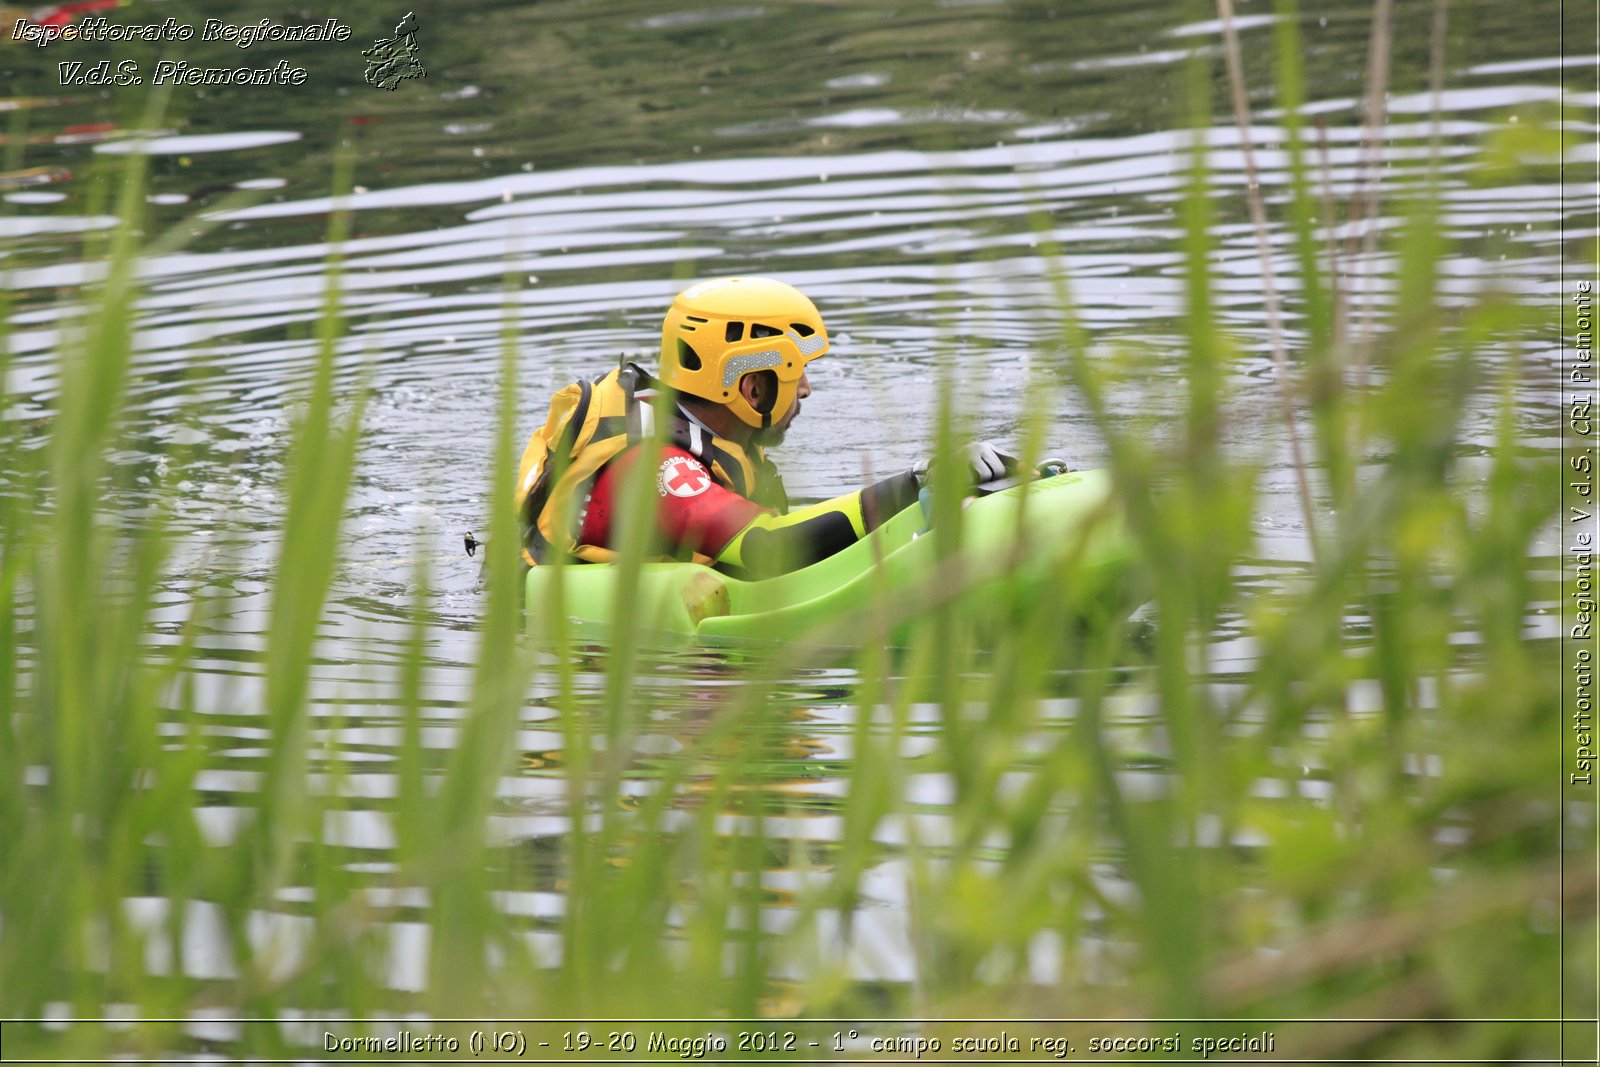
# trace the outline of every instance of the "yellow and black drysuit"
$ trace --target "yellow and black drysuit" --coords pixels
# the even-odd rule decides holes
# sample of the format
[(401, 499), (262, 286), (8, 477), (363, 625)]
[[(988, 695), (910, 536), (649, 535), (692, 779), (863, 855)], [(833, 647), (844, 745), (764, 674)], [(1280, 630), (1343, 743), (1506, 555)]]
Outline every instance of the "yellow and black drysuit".
[(605, 375), (567, 387), (554, 397), (546, 424), (531, 437), (520, 466), (516, 502), (524, 533), (524, 559), (530, 566), (548, 560), (553, 547), (582, 562), (606, 562), (616, 558), (611, 527), (612, 504), (620, 485), (620, 470), (657, 447), (658, 532), (665, 556), (694, 560), (740, 576), (763, 577), (808, 565), (852, 544), (886, 519), (916, 501), (920, 483), (910, 471), (837, 498), (790, 511), (781, 477), (760, 446), (746, 447), (716, 435), (677, 404), (664, 445), (650, 446), (650, 405), (634, 396), (636, 388), (659, 385), (637, 366), (629, 365)]

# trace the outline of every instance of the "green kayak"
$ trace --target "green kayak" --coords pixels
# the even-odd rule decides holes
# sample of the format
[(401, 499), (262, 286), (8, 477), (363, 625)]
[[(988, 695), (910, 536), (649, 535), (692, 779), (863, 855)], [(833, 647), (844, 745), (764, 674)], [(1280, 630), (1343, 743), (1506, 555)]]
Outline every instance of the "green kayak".
[(786, 641), (808, 636), (826, 643), (856, 643), (886, 628), (902, 638), (914, 621), (942, 602), (956, 599), (963, 617), (1002, 625), (1045, 596), (1072, 616), (1092, 620), (1125, 610), (1136, 603), (1130, 580), (1131, 551), (1112, 504), (1109, 480), (1103, 471), (1081, 471), (1047, 477), (966, 501), (956, 546), (927, 531), (925, 508), (915, 504), (884, 523), (873, 535), (811, 566), (764, 580), (748, 582), (687, 561), (641, 564), (636, 589), (624, 598), (620, 586), (628, 580), (624, 567), (608, 563), (531, 567), (525, 585), (528, 629), (536, 632), (555, 612), (579, 623), (610, 625), (624, 610), (630, 622), (647, 629), (702, 637)]

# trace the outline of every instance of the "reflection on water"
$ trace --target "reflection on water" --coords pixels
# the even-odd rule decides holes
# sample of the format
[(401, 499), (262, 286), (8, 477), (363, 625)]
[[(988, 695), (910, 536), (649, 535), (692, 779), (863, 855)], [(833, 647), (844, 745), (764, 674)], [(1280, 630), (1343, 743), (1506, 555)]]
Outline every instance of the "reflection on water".
[[(662, 311), (687, 276), (772, 273), (808, 291), (829, 319), (835, 354), (815, 365), (815, 392), (781, 457), (796, 497), (822, 498), (893, 469), (918, 459), (932, 430), (935, 361), (952, 351), (987, 403), (970, 413), (979, 435), (1015, 436), (1019, 396), (1061, 322), (1053, 275), (1065, 273), (1084, 325), (1105, 352), (1129, 345), (1160, 356), (1183, 332), (1178, 206), (1191, 134), (1173, 127), (1183, 61), (1215, 54), (1216, 22), (1177, 23), (1169, 5), (941, 4), (906, 13), (880, 4), (696, 6), (668, 11), (643, 0), (608, 5), (475, 3), (472, 34), (428, 39), (429, 77), (392, 95), (359, 92), (360, 70), (321, 48), (304, 55), (330, 93), (293, 99), (239, 91), (226, 111), (190, 100), (136, 141), (137, 119), (107, 124), (103, 99), (46, 93), (46, 55), (4, 55), (20, 71), (26, 163), (2, 173), (5, 284), (12, 293), (12, 418), (44, 417), (57, 384), (51, 359), (78, 288), (101, 274), (78, 242), (113, 223), (86, 200), (84, 169), (139, 146), (149, 153), (152, 220), (197, 229), (189, 245), (146, 261), (131, 419), (144, 450), (120, 456), (128, 509), (168, 476), (169, 449), (194, 456), (177, 485), (182, 546), (169, 588), (173, 627), (202, 593), (215, 605), (195, 681), (208, 757), (196, 819), (206, 842), (225, 846), (258, 809), (262, 762), (273, 741), (262, 720), (262, 652), (279, 518), (278, 481), (292, 406), (308, 380), (322, 300), (328, 214), (341, 203), (355, 213), (344, 254), (341, 383), (369, 382), (367, 428), (317, 674), (307, 794), (328, 800), (321, 847), (373, 882), (367, 901), (392, 922), (391, 985), (424, 988), (428, 937), (418, 890), (381, 883), (394, 871), (396, 770), (406, 730), (391, 711), (395, 664), (420, 560), (431, 573), (420, 745), (434, 768), (460, 743), (478, 610), (477, 566), (455, 548), (501, 495), (483, 482), (506, 315), (518, 329), (524, 432), (552, 388), (652, 342)], [(1508, 108), (1595, 103), (1579, 89), (1593, 63), (1552, 58), (1556, 4), (1454, 3), (1450, 87), (1437, 101), (1423, 91), (1426, 47), (1399, 49), (1382, 175), (1396, 191), (1421, 180), (1437, 105), (1447, 229), (1464, 243), (1442, 265), (1448, 292), (1540, 292), (1559, 269), (1562, 234), (1593, 224), (1593, 188), (1483, 186), (1468, 178), (1489, 120)], [(854, 676), (809, 671), (791, 679), (764, 732), (743, 737), (761, 774), (724, 802), (727, 827), (764, 812), (767, 832), (822, 868), (838, 841), (856, 735)], [(1307, 556), (1278, 427), (1272, 420), (1258, 265), (1244, 214), (1237, 132), (1223, 120), (1206, 132), (1216, 203), (1217, 301), (1239, 339), (1233, 446), (1266, 460), (1268, 489), (1258, 523), (1266, 557), (1249, 581), (1270, 589)], [(952, 777), (935, 715), (918, 704), (899, 743), (910, 813), (883, 821), (854, 916), (829, 916), (855, 978), (896, 982), (913, 978), (904, 852), (910, 838), (936, 850), (951, 837)], [(515, 770), (500, 781), (487, 833), (527, 891), (503, 895), (537, 951), (552, 959), (563, 906), (562, 842), (575, 831), (550, 693), (534, 690), (520, 719)], [(613, 797), (594, 797), (585, 818), (650, 797), (732, 687), (738, 662), (700, 654), (665, 659), (649, 679), (646, 703), (660, 710), (633, 738)], [(1326, 118), (1326, 178), (1341, 203), (1364, 181), (1353, 71), (1363, 63), (1366, 4), (1333, 1), (1305, 22), (1313, 114)], [(1164, 747), (1134, 679), (1115, 707), (1133, 789), (1161, 789)], [(233, 977), (211, 905), (188, 901), (182, 971), (201, 980)], [(312, 925), (295, 911), (315, 887), (293, 886), (247, 932), (290, 968)], [(1088, 418), (1064, 395), (1044, 448), (1088, 468), (1105, 458)], [(1146, 392), (1120, 397), (1121, 413), (1167, 433), (1161, 411), (1182, 391), (1177, 368), (1157, 358)], [(1269, 200), (1285, 196), (1287, 160), (1265, 95), (1253, 134)], [(1531, 366), (1520, 410), (1531, 437), (1549, 436), (1546, 366)], [(775, 924), (810, 875), (776, 862), (762, 874)], [(1288, 765), (1255, 784), (1262, 796), (1321, 796), (1325, 782)], [(1219, 686), (1249, 672), (1249, 642), (1226, 630), (1214, 636)], [(1387, 277), (1393, 264), (1362, 259), (1355, 223), (1333, 222), (1351, 276)], [(331, 160), (345, 138), (355, 154), (354, 194), (329, 199)], [(1041, 747), (1077, 715), (1065, 696), (1041, 710)], [(1426, 5), (1400, 6), (1397, 40), (1426, 42)], [(136, 898), (128, 913), (153, 930), (166, 922), (167, 900)], [(1485, 403), (1464, 429), (1469, 449), (1488, 445), (1494, 410)], [(599, 716), (600, 658), (580, 665), (577, 686)], [(673, 806), (706, 804), (706, 776), (686, 774)], [(1267, 41), (1273, 16), (1255, 11), (1238, 22), (1252, 46)], [(1250, 56), (1253, 85), (1268, 81), (1269, 48)], [(1109, 900), (1127, 891), (1109, 862), (1100, 887)], [(177, 965), (153, 943), (148, 968), (170, 974)], [(382, 24), (377, 4), (351, 5)]]

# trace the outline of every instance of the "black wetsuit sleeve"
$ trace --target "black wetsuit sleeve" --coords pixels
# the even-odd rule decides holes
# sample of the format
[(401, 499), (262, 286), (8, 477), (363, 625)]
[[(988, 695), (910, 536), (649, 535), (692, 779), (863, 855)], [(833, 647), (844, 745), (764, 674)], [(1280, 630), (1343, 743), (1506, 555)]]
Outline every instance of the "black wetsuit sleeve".
[(852, 493), (780, 515), (764, 514), (753, 520), (728, 543), (716, 560), (719, 568), (758, 579), (804, 567), (826, 558), (852, 544), (917, 500), (918, 486), (916, 476), (907, 471)]

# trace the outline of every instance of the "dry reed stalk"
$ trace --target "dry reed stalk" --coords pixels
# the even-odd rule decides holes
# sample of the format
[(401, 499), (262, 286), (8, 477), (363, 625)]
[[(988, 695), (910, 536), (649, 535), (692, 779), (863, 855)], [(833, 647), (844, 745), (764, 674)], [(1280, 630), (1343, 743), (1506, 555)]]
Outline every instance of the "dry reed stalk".
[(1329, 280), (1331, 288), (1332, 305), (1331, 314), (1332, 333), (1331, 342), (1336, 352), (1342, 353), (1348, 340), (1347, 317), (1349, 308), (1342, 282), (1343, 263), (1341, 257), (1332, 178), (1326, 119), (1317, 118), (1319, 164), (1322, 187), (1322, 215), (1325, 222)]
[(1505, 876), (1484, 876), (1435, 894), (1426, 905), (1385, 911), (1337, 921), (1302, 935), (1297, 942), (1282, 946), (1283, 952), (1270, 956), (1251, 949), (1215, 967), (1207, 978), (1217, 1011), (1241, 1010), (1336, 975), (1370, 965), (1373, 961), (1417, 952), (1442, 934), (1512, 917), (1539, 903), (1553, 903), (1560, 908), (1592, 908), (1596, 898), (1595, 857), (1592, 853), (1558, 866), (1551, 863)]
[(1356, 223), (1352, 239), (1359, 233), (1361, 243), (1357, 277), (1359, 284), (1356, 302), (1360, 305), (1361, 327), (1354, 355), (1358, 387), (1365, 388), (1375, 340), (1373, 326), (1373, 296), (1369, 285), (1374, 269), (1378, 232), (1378, 214), (1381, 203), (1382, 130), (1386, 122), (1386, 103), (1392, 39), (1393, 0), (1376, 0), (1369, 49), (1366, 99), (1363, 106), (1364, 112), (1357, 199), (1352, 205), (1352, 221)]
[(1250, 132), (1250, 116), (1232, 0), (1217, 0), (1222, 23), (1225, 53), (1235, 121), (1238, 127), (1246, 177), (1246, 194), (1262, 270), (1263, 293), (1266, 308), (1271, 356), (1290, 448), (1304, 523), (1314, 556), (1318, 542), (1315, 515), (1303, 447), (1295, 420), (1294, 386), (1290, 377), (1280, 304), (1265, 212)]
[(1442, 100), (1446, 38), (1448, 19), (1448, 0), (1436, 0), (1431, 31), (1429, 80), (1431, 100), (1431, 117), (1429, 167), (1429, 183), (1431, 188), (1436, 184), (1442, 137)]

